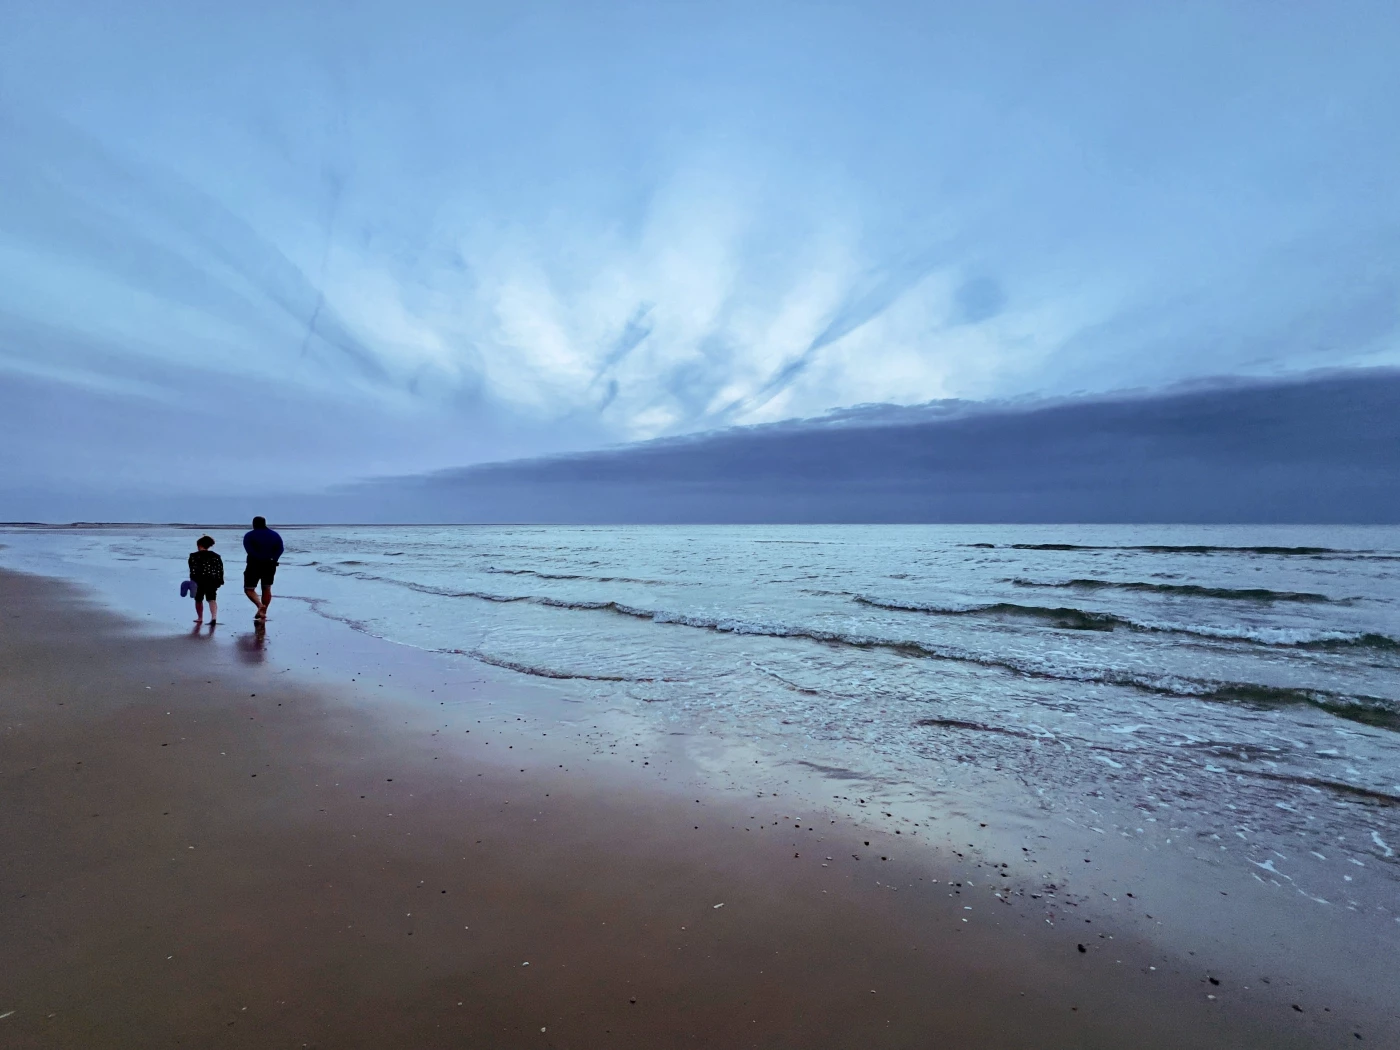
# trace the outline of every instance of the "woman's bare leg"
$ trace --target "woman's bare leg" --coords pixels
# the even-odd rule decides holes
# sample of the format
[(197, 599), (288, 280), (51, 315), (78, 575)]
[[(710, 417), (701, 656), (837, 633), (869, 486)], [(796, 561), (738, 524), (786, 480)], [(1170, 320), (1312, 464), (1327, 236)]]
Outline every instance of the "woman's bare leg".
[(197, 598), (195, 602), (195, 607), (197, 615), (196, 623), (202, 623), (204, 614), (203, 605), (203, 601)]

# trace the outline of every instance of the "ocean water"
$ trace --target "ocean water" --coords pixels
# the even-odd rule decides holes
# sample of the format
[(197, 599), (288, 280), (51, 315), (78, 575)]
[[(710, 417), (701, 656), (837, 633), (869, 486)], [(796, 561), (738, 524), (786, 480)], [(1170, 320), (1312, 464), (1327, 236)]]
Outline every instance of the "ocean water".
[[(1353, 863), (1400, 876), (1400, 529), (1388, 527), (1006, 526), (492, 527), (312, 527), (288, 529), (279, 592), (348, 627), (411, 646), (452, 653), (551, 685), (581, 701), (626, 706), (642, 718), (734, 740), (769, 739), (812, 752), (812, 765), (892, 787), (926, 789), (981, 773), (1009, 779), (1050, 806), (1101, 805), (1118, 813), (1118, 833), (1148, 835), (1172, 826), (1234, 850), (1278, 885), (1277, 858), (1345, 852)], [(161, 530), (10, 532), (0, 562), (82, 577), (84, 565), (138, 565), (179, 576), (189, 536)], [(1320, 871), (1284, 877), (1306, 896), (1345, 895), (1353, 878)], [(238, 534), (216, 533), (233, 569)]]

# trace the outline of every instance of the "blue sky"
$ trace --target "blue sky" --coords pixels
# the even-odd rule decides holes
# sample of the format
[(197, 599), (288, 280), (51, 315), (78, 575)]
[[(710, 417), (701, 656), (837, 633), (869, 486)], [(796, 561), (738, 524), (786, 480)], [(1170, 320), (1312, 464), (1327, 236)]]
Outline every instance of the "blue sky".
[(277, 491), (818, 414), (844, 405), (1156, 388), (1195, 378), (1400, 364), (1400, 6), (1387, 3), (605, 3), (8, 3), (0, 7), (0, 416), (0, 493), (132, 491), (179, 484), (191, 491)]

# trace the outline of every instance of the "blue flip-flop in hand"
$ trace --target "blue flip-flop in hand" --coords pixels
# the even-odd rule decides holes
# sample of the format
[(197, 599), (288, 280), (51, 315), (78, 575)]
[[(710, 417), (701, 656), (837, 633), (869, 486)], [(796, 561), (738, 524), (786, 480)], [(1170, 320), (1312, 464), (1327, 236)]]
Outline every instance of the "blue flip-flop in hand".
[(181, 597), (187, 597), (195, 593), (196, 587), (195, 581), (187, 579), (181, 582), (180, 593)]

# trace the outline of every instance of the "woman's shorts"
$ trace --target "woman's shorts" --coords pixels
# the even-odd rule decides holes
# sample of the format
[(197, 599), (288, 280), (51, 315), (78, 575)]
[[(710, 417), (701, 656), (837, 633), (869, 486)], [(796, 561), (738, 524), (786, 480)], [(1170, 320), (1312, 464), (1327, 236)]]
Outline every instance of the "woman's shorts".
[(218, 585), (195, 580), (195, 601), (216, 601), (217, 597)]
[(270, 588), (273, 582), (277, 566), (277, 562), (258, 560), (259, 561), (249, 560), (244, 571), (244, 582), (245, 590), (255, 590), (260, 585)]

